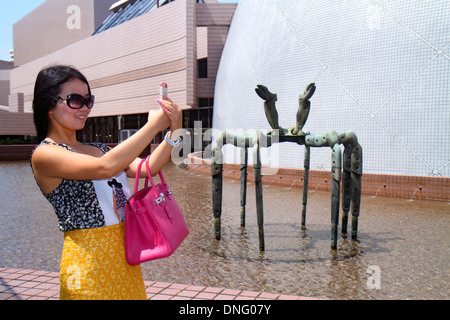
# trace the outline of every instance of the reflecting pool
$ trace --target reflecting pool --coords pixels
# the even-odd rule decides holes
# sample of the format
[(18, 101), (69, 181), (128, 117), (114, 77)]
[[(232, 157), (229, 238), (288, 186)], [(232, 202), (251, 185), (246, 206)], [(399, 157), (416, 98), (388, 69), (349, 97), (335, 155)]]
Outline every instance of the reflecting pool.
[[(240, 228), (239, 181), (224, 180), (223, 197), (222, 240), (218, 241), (214, 239), (211, 197), (211, 178), (190, 172), (185, 166), (171, 165), (164, 167), (164, 175), (184, 214), (191, 232), (187, 239), (172, 257), (143, 264), (144, 279), (149, 280), (257, 291), (334, 299), (450, 299), (449, 270), (449, 250), (450, 204), (446, 202), (424, 201), (362, 196), (358, 234), (359, 240), (344, 239), (339, 233), (338, 250), (330, 251), (330, 193), (309, 191), (306, 230), (300, 229), (302, 189), (271, 186), (264, 186), (264, 223), (266, 251), (259, 252), (254, 185), (250, 183), (248, 188), (246, 228)], [(63, 239), (57, 227), (57, 221), (51, 207), (38, 190), (27, 162), (1, 162), (0, 167), (0, 267), (58, 271)]]

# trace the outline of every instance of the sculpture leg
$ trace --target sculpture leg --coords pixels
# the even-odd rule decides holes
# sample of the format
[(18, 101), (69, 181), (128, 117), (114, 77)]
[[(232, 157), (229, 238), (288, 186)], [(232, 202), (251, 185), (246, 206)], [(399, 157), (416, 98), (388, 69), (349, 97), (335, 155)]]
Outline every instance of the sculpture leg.
[(248, 156), (248, 149), (245, 147), (241, 149), (241, 164), (240, 168), (241, 172), (240, 185), (241, 183), (240, 194), (240, 211), (241, 223), (241, 227), (245, 227), (245, 219), (246, 211), (245, 213), (246, 208), (247, 182), (247, 178)]
[(257, 220), (259, 232), (259, 246), (261, 252), (265, 250), (264, 238), (263, 215), (263, 192), (261, 176), (261, 162), (260, 157), (259, 140), (254, 146), (254, 174), (255, 186), (257, 214)]
[(354, 191), (353, 190), (352, 207), (352, 239), (355, 240), (357, 239), (358, 225), (358, 221), (360, 208), (361, 190), (361, 175), (353, 173), (352, 174), (352, 180)]
[(306, 229), (306, 208), (307, 206), (308, 188), (309, 168), (310, 166), (310, 146), (305, 146), (304, 163), (304, 169), (303, 190), (303, 199), (302, 218), (301, 223), (302, 229)]
[(350, 144), (346, 144), (343, 155), (343, 164), (342, 187), (343, 187), (342, 194), (342, 208), (343, 212), (342, 217), (342, 226), (341, 230), (342, 234), (347, 234), (348, 216), (350, 209), (351, 202), (352, 196), (352, 191), (351, 168), (351, 158), (352, 148)]
[(358, 221), (360, 211), (361, 189), (362, 165), (362, 148), (358, 143), (357, 146), (353, 148), (352, 155), (352, 171), (351, 176), (353, 192), (352, 199), (352, 239), (356, 241), (357, 237)]
[(220, 241), (221, 235), (221, 224), (222, 202), (222, 188), (223, 179), (222, 174), (223, 170), (222, 153), (217, 145), (213, 147), (212, 154), (212, 163), (211, 167), (212, 181), (212, 201), (214, 221), (214, 228), (215, 238)]
[(337, 234), (339, 218), (339, 212), (340, 192), (341, 170), (341, 150), (338, 144), (334, 144), (332, 154), (332, 175), (331, 198), (331, 248), (336, 251), (337, 247)]

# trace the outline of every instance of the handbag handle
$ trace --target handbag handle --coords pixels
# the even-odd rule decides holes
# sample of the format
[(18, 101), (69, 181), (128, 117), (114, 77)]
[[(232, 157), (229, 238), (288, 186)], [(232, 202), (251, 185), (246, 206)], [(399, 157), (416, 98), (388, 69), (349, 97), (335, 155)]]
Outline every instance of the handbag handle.
[[(150, 171), (149, 164), (150, 154), (146, 159), (142, 159), (138, 167), (136, 174), (135, 180), (134, 193), (138, 192), (138, 187), (141, 169), (143, 164), (145, 163), (147, 173), (147, 177), (145, 179), (145, 188), (148, 187), (148, 181), (150, 180), (153, 190), (156, 196), (158, 196), (156, 193), (156, 188)], [(159, 174), (160, 179), (162, 184), (165, 185), (165, 180), (163, 176), (162, 171), (160, 171)]]

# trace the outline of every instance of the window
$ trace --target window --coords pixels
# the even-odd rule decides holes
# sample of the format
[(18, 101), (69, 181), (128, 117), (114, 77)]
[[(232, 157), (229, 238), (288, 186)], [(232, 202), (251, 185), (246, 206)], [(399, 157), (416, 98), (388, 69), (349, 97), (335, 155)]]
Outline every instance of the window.
[(85, 125), (85, 128), (77, 133), (78, 139), (83, 142), (93, 142), (114, 143), (118, 142), (118, 122), (116, 116), (111, 116), (109, 117), (100, 117), (88, 118)]
[[(77, 132), (77, 136), (80, 141), (85, 142), (117, 143), (124, 140), (123, 137), (128, 137), (144, 126), (147, 122), (148, 118), (148, 113), (136, 114), (117, 116), (101, 117), (96, 117), (88, 118), (84, 129)], [(161, 134), (157, 134), (152, 143), (160, 143), (162, 140)]]
[(207, 58), (203, 58), (198, 60), (198, 78), (207, 78), (208, 76), (207, 62)]
[(200, 98), (198, 101), (198, 108), (184, 111), (184, 128), (195, 128), (195, 121), (202, 121), (202, 128), (205, 129), (212, 128), (212, 120), (213, 112), (214, 98)]
[(121, 129), (139, 129), (145, 125), (148, 119), (148, 114), (133, 114), (129, 115), (123, 115), (121, 118)]

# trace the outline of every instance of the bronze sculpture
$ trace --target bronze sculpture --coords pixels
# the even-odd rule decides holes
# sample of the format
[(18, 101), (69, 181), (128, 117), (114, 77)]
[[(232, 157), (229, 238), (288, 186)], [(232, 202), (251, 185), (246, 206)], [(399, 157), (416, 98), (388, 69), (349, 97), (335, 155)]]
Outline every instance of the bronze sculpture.
[[(332, 250), (337, 250), (337, 235), (340, 200), (340, 186), (342, 178), (342, 233), (347, 234), (348, 215), (351, 207), (352, 221), (352, 239), (357, 240), (357, 233), (361, 193), (362, 159), (362, 149), (354, 132), (348, 131), (338, 133), (333, 129), (324, 134), (312, 135), (302, 130), (308, 118), (310, 107), (310, 99), (316, 90), (315, 83), (310, 83), (299, 97), (299, 106), (296, 118), (296, 126), (286, 129), (279, 126), (276, 107), (277, 95), (270, 92), (264, 85), (258, 85), (255, 91), (264, 101), (264, 108), (267, 119), (273, 130), (265, 135), (259, 131), (251, 135), (237, 135), (224, 131), (220, 133), (213, 144), (211, 153), (212, 194), (215, 236), (219, 240), (221, 236), (222, 190), (222, 179), (223, 163), (222, 146), (227, 143), (241, 148), (241, 226), (245, 226), (245, 213), (247, 180), (248, 148), (253, 146), (254, 162), (254, 177), (256, 197), (257, 217), (259, 232), (259, 247), (261, 251), (265, 251), (263, 220), (263, 197), (261, 175), (261, 160), (260, 147), (270, 147), (273, 143), (292, 142), (305, 146), (303, 188), (303, 203), (301, 224), (302, 228), (306, 228), (306, 213), (308, 190), (308, 180), (310, 164), (310, 147), (330, 147), (332, 151), (332, 158), (331, 175), (332, 179), (331, 194), (331, 246)], [(340, 144), (344, 145), (343, 160)], [(262, 145), (262, 141), (266, 141), (266, 145)]]
[(310, 103), (309, 99), (313, 96), (314, 93), (316, 88), (314, 83), (311, 83), (311, 84), (307, 86), (303, 94), (299, 96), (299, 108), (297, 112), (296, 119), (296, 126), (292, 133), (294, 135), (304, 135), (306, 134), (302, 131), (301, 131), (307, 120), (309, 113), (310, 107)]

